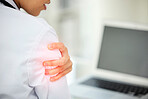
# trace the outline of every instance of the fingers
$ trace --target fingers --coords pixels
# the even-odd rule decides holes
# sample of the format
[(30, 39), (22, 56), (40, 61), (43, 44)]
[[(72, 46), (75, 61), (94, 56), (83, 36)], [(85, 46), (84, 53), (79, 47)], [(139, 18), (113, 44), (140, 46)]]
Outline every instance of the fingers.
[(59, 49), (59, 51), (60, 51), (63, 58), (69, 57), (68, 50), (63, 43), (59, 42), (54, 43), (50, 44), (48, 46), (49, 51), (50, 50)]
[(50, 78), (50, 82), (51, 80), (52, 82), (57, 80), (64, 76), (70, 72), (72, 71), (72, 67), (70, 67), (65, 70), (66, 71), (61, 72), (55, 76)]
[(53, 43), (48, 45), (48, 49), (51, 49), (49, 50), (54, 49), (59, 49), (61, 53), (62, 57), (58, 60), (54, 60), (50, 61), (52, 60), (48, 61), (44, 61), (43, 63), (43, 66), (61, 66), (65, 64), (66, 64), (67, 61), (70, 60), (70, 56), (69, 56), (67, 48), (65, 47), (63, 43), (59, 42), (55, 42), (57, 43)]
[(70, 61), (68, 62), (63, 66), (59, 66), (53, 69), (45, 69), (45, 75), (52, 75), (62, 72), (68, 68), (70, 68), (71, 67), (72, 69), (72, 62)]
[(45, 61), (43, 62), (43, 66), (62, 66), (67, 63), (68, 60), (69, 62), (70, 58), (69, 56), (64, 56), (58, 60), (53, 60)]
[(68, 53), (67, 49), (63, 43), (59, 42), (54, 42), (56, 43), (49, 44), (48, 47), (49, 50), (58, 49), (62, 52), (66, 52), (67, 51)]
[(54, 43), (50, 44), (48, 46), (49, 51), (50, 50), (59, 49), (59, 52), (60, 50), (62, 56), (61, 58), (57, 60), (53, 60), (45, 61), (43, 62), (43, 66), (59, 66), (55, 68), (51, 70), (52, 69), (45, 69), (45, 75), (53, 75), (57, 74), (56, 76), (52, 77), (51, 76), (51, 81), (55, 81), (59, 79), (67, 74), (71, 71), (72, 71), (72, 63), (70, 59), (70, 57), (68, 53), (68, 50), (63, 43), (59, 42)]
[(49, 44), (48, 47), (49, 50), (58, 49), (59, 49), (59, 50), (61, 53), (62, 58), (67, 59), (68, 56), (69, 58), (68, 50), (63, 43), (59, 42), (54, 42), (56, 43)]

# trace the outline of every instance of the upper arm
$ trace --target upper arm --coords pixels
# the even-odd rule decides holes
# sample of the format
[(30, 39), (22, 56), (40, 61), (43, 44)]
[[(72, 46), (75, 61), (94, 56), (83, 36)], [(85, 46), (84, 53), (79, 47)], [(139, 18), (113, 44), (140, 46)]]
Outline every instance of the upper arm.
[(60, 99), (65, 99), (69, 99), (70, 96), (69, 95), (68, 87), (67, 85), (66, 78), (64, 77), (55, 82), (50, 82), (49, 77), (47, 76), (45, 76), (45, 68), (43, 66), (43, 61), (50, 60), (55, 60), (60, 58), (61, 56), (61, 54), (59, 50), (48, 50), (47, 45), (54, 42), (58, 42), (58, 38), (57, 38), (56, 34), (52, 33), (55, 31), (48, 30), (43, 36), (38, 39), (36, 45), (33, 46), (35, 46), (31, 52), (30, 54), (30, 58), (28, 62), (28, 77), (29, 85), (34, 88), (36, 93), (39, 98), (40, 99), (59, 99), (58, 97), (60, 97)]
[(28, 69), (29, 83), (31, 86), (35, 86), (43, 82), (39, 81), (41, 78), (39, 77), (42, 77), (42, 79), (45, 78), (45, 73), (44, 75), (45, 69), (46, 68), (44, 68), (42, 63), (44, 62), (42, 61), (49, 60), (55, 60), (60, 58), (61, 56), (60, 52), (58, 51), (60, 50), (48, 50), (47, 45), (54, 42), (58, 42), (58, 41), (57, 37), (53, 34), (51, 30), (49, 30), (34, 41), (37, 42), (33, 44), (35, 45), (32, 45), (32, 49), (29, 56), (30, 56), (29, 60), (28, 61)]

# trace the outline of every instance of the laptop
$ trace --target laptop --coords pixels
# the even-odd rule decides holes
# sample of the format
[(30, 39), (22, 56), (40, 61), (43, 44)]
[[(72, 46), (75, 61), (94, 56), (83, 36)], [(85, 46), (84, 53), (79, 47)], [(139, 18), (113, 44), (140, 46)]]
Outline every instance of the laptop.
[(79, 97), (81, 97), (78, 99), (148, 99), (148, 26), (139, 24), (124, 22), (107, 21), (102, 24), (102, 28), (100, 33), (99, 34), (98, 42), (102, 42), (97, 44), (98, 48), (95, 53), (96, 54), (94, 62), (92, 65), (94, 68), (92, 75), (87, 76), (80, 79), (70, 86), (70, 91), (72, 96)]

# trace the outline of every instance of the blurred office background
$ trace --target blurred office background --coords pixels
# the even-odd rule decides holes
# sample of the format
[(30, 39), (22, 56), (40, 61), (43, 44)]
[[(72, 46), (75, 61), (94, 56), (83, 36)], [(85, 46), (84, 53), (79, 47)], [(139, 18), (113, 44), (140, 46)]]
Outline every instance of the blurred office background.
[(105, 20), (110, 20), (123, 21), (137, 23), (148, 24), (148, 0), (51, 0), (51, 4), (47, 6), (47, 11), (44, 11), (38, 16), (43, 18), (56, 30), (59, 37), (59, 40), (65, 44), (69, 50), (69, 53), (74, 64), (73, 65), (73, 71), (69, 74), (68, 75), (68, 83), (69, 85), (79, 78), (86, 75), (90, 74), (92, 71), (92, 65), (93, 59), (96, 53), (95, 52), (97, 47), (97, 43), (101, 41), (97, 39), (98, 37), (100, 32), (101, 22)]

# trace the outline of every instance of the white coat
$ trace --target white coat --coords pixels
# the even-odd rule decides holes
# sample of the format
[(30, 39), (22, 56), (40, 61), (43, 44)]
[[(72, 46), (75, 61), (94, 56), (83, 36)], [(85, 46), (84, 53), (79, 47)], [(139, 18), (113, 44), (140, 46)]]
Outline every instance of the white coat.
[(49, 76), (45, 76), (45, 69), (42, 64), (43, 61), (48, 60), (52, 60), (59, 59), (61, 56), (59, 50), (48, 50), (47, 45), (53, 42), (58, 42), (58, 39), (55, 30), (44, 21), (43, 19), (37, 18), (28, 14), (22, 12), (18, 10), (13, 9), (0, 4), (0, 99), (70, 99), (69, 89), (67, 84), (66, 77), (63, 77), (57, 81), (53, 82), (51, 82), (50, 83)]

